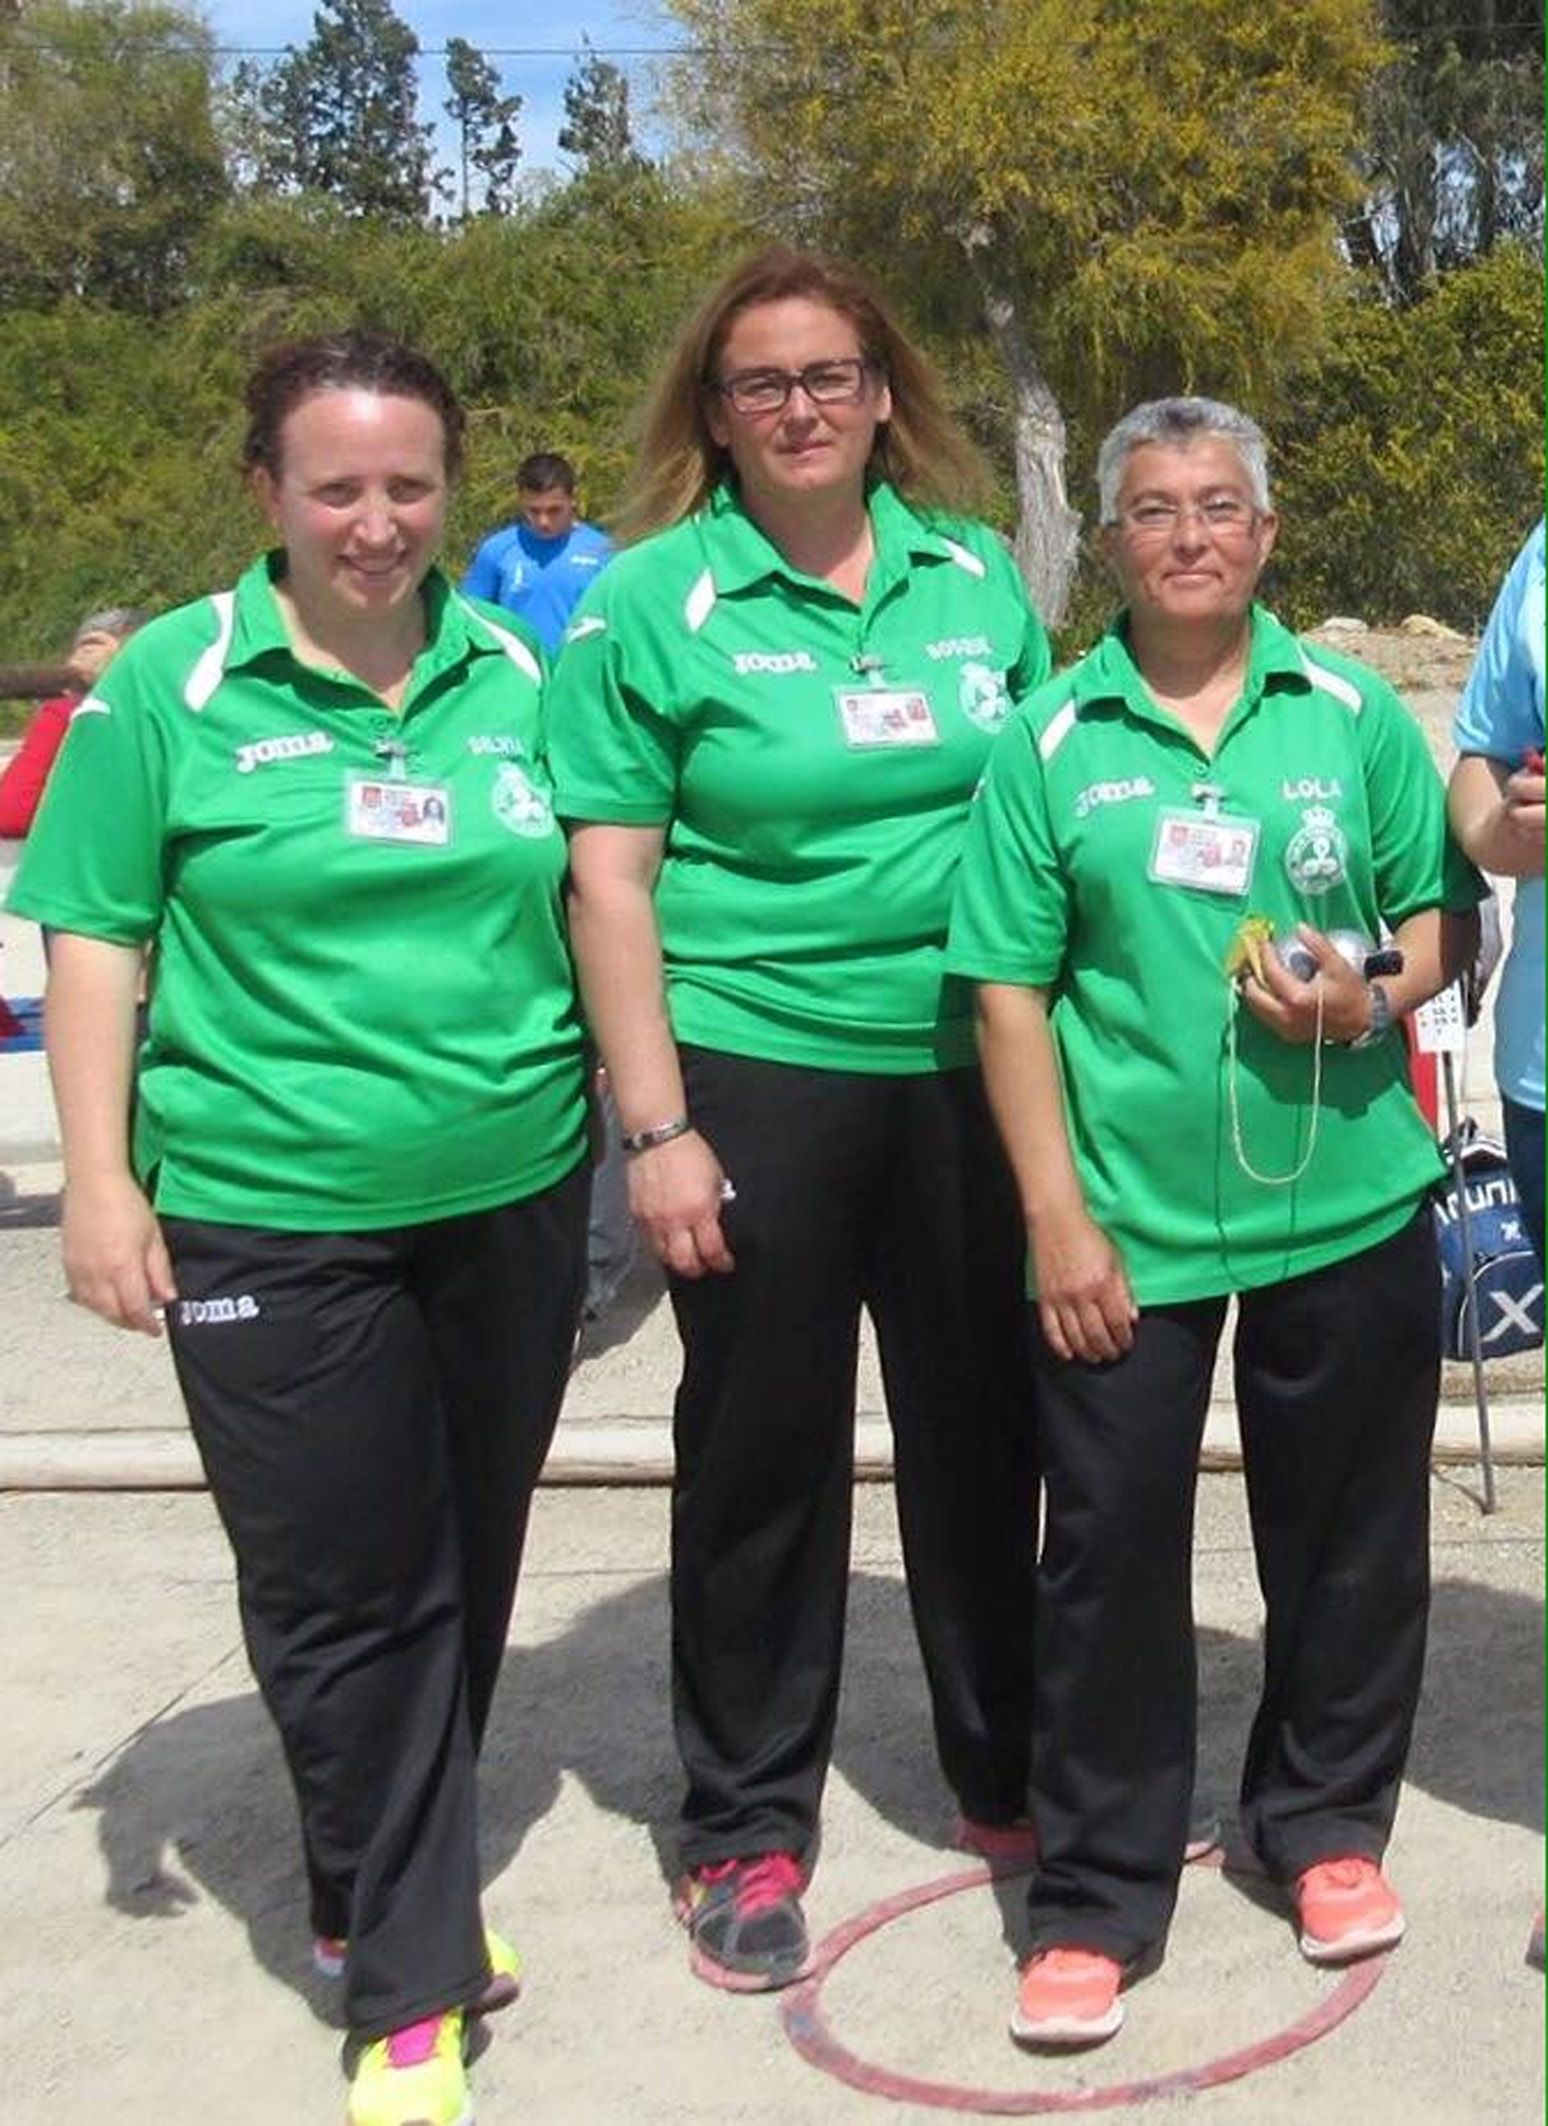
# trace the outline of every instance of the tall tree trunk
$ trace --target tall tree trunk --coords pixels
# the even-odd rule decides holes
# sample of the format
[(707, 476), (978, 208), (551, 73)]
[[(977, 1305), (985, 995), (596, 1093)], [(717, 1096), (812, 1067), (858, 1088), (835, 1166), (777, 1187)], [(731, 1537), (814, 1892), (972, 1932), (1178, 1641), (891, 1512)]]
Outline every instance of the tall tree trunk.
[(1063, 415), (1038, 361), (1017, 303), (1004, 284), (991, 257), (993, 234), (980, 227), (967, 232), (963, 243), (979, 287), (987, 322), (1006, 369), (1014, 393), (1013, 448), (1019, 512), (1015, 544), (1016, 560), (1042, 618), (1051, 628), (1063, 624), (1077, 561), (1080, 516), (1069, 507), (1065, 476), (1067, 437)]

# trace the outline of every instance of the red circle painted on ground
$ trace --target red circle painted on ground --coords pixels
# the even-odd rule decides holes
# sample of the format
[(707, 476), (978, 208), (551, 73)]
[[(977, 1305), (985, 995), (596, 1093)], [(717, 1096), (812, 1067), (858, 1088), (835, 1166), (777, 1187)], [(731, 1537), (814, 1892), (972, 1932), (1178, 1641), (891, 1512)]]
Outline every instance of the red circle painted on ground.
[(1095, 2111), (1193, 2093), (1239, 2079), (1295, 2053), (1331, 2032), (1370, 1996), (1385, 1969), (1386, 1955), (1376, 1955), (1350, 1967), (1331, 1991), (1308, 2012), (1277, 2033), (1197, 2066), (1147, 2078), (1068, 2092), (978, 2089), (928, 2081), (867, 2061), (846, 2047), (829, 2029), (820, 2000), (822, 1985), (843, 1956), (891, 1921), (956, 1893), (989, 1884), (995, 1871), (981, 1863), (899, 1893), (872, 1906), (832, 1931), (815, 1949), (809, 1975), (781, 1996), (781, 2017), (788, 2039), (808, 2062), (858, 2090), (921, 2106), (992, 2115), (1028, 2116)]

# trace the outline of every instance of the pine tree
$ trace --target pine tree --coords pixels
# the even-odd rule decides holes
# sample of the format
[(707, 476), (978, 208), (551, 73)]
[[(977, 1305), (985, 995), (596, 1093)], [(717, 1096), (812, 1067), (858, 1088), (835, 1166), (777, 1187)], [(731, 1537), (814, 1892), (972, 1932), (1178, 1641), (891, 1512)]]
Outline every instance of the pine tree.
[(240, 108), (241, 153), (255, 181), (285, 191), (314, 191), (332, 196), (352, 213), (407, 221), (425, 216), (434, 177), (429, 146), (432, 128), (416, 120), (418, 40), (386, 0), (320, 0), (308, 45), (288, 48), (285, 57), (269, 69), (240, 68), (233, 80), (233, 96)]
[(633, 143), (629, 84), (622, 70), (596, 52), (588, 39), (583, 38), (583, 49), (564, 91), (566, 122), (558, 136), (558, 146), (564, 153), (576, 157), (584, 171), (615, 170), (639, 166), (643, 160)]
[(472, 212), (474, 176), (481, 181), (481, 207), (486, 213), (505, 213), (511, 202), (516, 168), (522, 154), (515, 125), (523, 104), (521, 96), (500, 96), (500, 77), (487, 58), (466, 39), (449, 37), (446, 55), (446, 78), (451, 93), (444, 107), (458, 131), (460, 218), (466, 222)]

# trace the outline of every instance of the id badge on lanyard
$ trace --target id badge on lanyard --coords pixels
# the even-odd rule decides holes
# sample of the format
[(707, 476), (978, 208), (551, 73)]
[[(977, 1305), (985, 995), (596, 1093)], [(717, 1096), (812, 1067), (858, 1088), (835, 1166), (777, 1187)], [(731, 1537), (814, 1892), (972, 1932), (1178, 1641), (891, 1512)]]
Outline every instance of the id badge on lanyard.
[(1148, 870), (1152, 882), (1238, 898), (1248, 893), (1262, 826), (1256, 819), (1220, 813), (1220, 794), (1205, 785), (1198, 790), (1204, 808), (1198, 812), (1172, 806), (1160, 810)]
[(436, 847), (448, 846), (451, 838), (449, 789), (442, 784), (412, 782), (403, 778), (353, 775), (346, 782), (345, 828), (352, 837)]
[(875, 687), (836, 689), (835, 698), (846, 745), (853, 750), (929, 746), (939, 743), (939, 734), (927, 694), (918, 688), (887, 688)]

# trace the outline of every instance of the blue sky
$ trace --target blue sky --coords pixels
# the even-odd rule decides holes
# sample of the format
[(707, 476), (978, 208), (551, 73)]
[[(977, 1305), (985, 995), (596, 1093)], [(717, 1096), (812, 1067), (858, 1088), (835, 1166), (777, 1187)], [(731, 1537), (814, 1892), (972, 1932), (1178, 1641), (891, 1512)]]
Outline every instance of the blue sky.
[[(651, 60), (642, 53), (680, 40), (679, 27), (645, 0), (486, 0), (394, 0), (395, 10), (420, 40), (421, 117), (441, 122), (445, 90), (439, 61), (430, 54), (453, 36), (461, 36), (483, 51), (502, 73), (505, 93), (525, 98), (519, 123), (524, 173), (565, 167), (555, 142), (563, 117), (563, 92), (585, 35), (603, 55), (612, 58), (629, 74), (636, 128), (650, 145)], [(310, 38), (316, 0), (202, 0), (202, 9), (223, 51), (279, 54), (286, 45), (304, 45)]]

